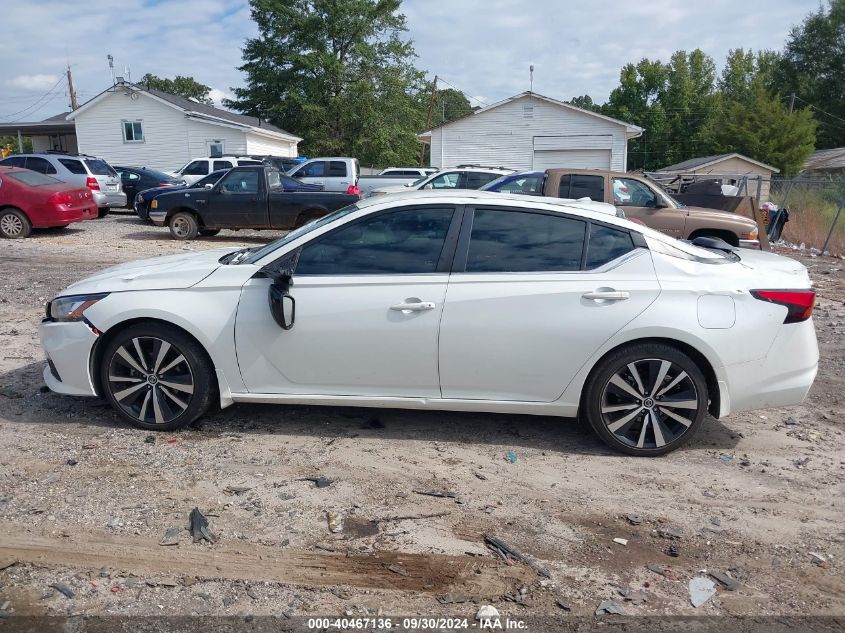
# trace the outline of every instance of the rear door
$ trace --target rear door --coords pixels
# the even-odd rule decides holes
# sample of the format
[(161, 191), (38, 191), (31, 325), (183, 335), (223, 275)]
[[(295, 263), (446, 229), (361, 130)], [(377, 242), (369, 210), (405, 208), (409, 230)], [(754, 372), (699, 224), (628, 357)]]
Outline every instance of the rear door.
[(683, 238), (685, 234), (686, 212), (681, 209), (657, 205), (662, 201), (652, 187), (638, 179), (621, 177), (612, 177), (612, 187), (615, 205), (623, 209), (627, 217), (640, 220), (647, 226), (675, 237)]
[[(209, 161), (206, 159), (199, 159), (191, 162), (184, 167), (179, 174), (187, 184), (192, 184), (198, 180), (209, 174)], [(225, 161), (227, 165), (226, 168), (231, 167), (231, 163)]]
[(34, 156), (26, 156), (25, 168), (47, 175), (57, 175), (57, 169), (45, 158)]
[(635, 248), (629, 232), (553, 211), (476, 207), (465, 217), (442, 317), (439, 340), (439, 365), (443, 398), (544, 402), (556, 401), (580, 368), (606, 340), (645, 309), (658, 296), (659, 288), (648, 250)]
[(268, 228), (266, 192), (262, 171), (251, 168), (233, 168), (221, 179), (216, 186), (205, 194), (206, 200), (205, 205), (198, 205), (198, 209), (206, 226), (220, 228)]
[(293, 177), (308, 183), (314, 184), (323, 185), (325, 190), (330, 190), (325, 186), (328, 167), (327, 161), (321, 160), (314, 160), (304, 164), (294, 172), (290, 174)]
[(134, 201), (135, 197), (140, 190), (147, 188), (145, 184), (142, 184), (142, 178), (140, 173), (136, 171), (124, 168), (121, 168), (116, 170), (121, 180), (123, 191), (127, 194), (127, 199), (130, 203)]

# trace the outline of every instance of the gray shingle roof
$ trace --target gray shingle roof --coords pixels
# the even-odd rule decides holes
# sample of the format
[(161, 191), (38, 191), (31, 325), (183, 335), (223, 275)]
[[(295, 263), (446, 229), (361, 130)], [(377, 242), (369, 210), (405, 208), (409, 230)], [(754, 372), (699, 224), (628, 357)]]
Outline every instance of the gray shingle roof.
[(804, 171), (826, 171), (845, 170), (845, 147), (814, 151), (810, 156), (804, 166)]
[(706, 164), (726, 158), (732, 155), (730, 152), (725, 154), (693, 158), (676, 164), (664, 167), (657, 171), (681, 171), (690, 170)]

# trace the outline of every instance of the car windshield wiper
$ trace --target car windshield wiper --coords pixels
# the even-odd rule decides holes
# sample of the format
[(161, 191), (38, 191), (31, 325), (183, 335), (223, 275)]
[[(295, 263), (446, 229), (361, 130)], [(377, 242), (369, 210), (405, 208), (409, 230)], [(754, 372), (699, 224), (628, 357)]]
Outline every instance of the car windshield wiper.
[(223, 264), (229, 264), (234, 265), (238, 263), (253, 249), (251, 248), (243, 248), (230, 253), (229, 253), (220, 258), (219, 262)]

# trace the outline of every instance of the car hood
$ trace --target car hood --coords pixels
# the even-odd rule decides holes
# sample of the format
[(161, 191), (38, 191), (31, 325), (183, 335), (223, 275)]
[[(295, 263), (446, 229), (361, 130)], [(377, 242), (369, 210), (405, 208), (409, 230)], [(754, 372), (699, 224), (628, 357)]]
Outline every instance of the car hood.
[(751, 219), (745, 216), (736, 213), (700, 207), (685, 207), (681, 209), (688, 214), (691, 219), (709, 220), (718, 221), (734, 221), (748, 226), (749, 230), (754, 227), (756, 227), (756, 223)]
[(58, 295), (86, 294), (141, 290), (181, 289), (195, 285), (221, 266), (219, 259), (224, 255), (238, 249), (228, 247), (184, 254), (165, 256), (131, 262), (108, 268), (69, 286)]

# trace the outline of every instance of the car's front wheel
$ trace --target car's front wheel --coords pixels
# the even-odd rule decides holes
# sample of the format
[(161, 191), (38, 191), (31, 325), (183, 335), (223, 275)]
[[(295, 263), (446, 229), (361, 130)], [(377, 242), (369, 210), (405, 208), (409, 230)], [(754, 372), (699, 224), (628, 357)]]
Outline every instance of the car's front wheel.
[(196, 218), (192, 213), (186, 212), (178, 212), (169, 218), (168, 224), (171, 235), (174, 239), (183, 240), (188, 240), (195, 239), (199, 232), (199, 225)]
[(708, 391), (706, 381), (701, 371), (691, 358), (674, 347), (660, 343), (641, 343), (615, 351), (600, 361), (592, 373), (585, 387), (583, 405), (588, 421), (602, 440), (613, 448), (632, 455), (645, 456), (662, 455), (679, 447), (689, 441), (702, 425), (708, 409)]
[(101, 376), (102, 390), (117, 412), (133, 425), (150, 430), (172, 430), (186, 426), (208, 411), (214, 399), (214, 373), (206, 354), (198, 343), (182, 331), (162, 324), (141, 324), (133, 325), (118, 333), (108, 344), (102, 355)]

